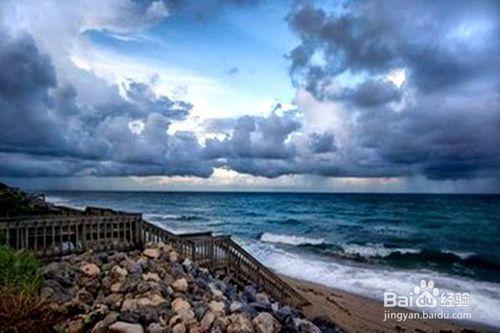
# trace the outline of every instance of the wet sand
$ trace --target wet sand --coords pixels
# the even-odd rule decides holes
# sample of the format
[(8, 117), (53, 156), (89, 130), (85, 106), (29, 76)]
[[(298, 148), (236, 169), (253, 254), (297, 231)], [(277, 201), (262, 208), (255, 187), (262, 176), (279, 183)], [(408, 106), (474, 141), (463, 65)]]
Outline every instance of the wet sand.
[[(295, 279), (281, 275), (283, 279), (303, 294), (312, 304), (303, 308), (307, 317), (311, 319), (319, 315), (326, 315), (338, 325), (348, 332), (464, 332), (486, 332), (499, 331), (478, 324), (460, 321), (456, 322), (445, 320), (432, 319), (426, 320), (422, 319), (414, 320), (398, 321), (394, 319), (384, 321), (384, 315), (385, 309), (382, 302), (336, 289), (305, 281)], [(414, 311), (398, 308), (397, 311), (402, 312), (409, 313)]]

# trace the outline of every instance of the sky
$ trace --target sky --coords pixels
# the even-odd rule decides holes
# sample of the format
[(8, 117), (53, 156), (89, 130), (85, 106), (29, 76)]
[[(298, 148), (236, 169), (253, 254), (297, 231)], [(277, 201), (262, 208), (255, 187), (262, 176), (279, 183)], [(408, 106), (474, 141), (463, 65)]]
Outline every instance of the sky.
[(500, 193), (500, 1), (372, 1), (158, 0), (81, 0), (67, 1), (7, 0), (0, 2), (0, 181), (29, 189), (128, 190), (390, 192)]

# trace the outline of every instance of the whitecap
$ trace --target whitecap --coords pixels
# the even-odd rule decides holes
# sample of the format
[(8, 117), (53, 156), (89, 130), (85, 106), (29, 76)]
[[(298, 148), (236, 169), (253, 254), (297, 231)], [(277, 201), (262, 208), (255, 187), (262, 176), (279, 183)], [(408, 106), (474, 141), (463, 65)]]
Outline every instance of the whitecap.
[(323, 238), (310, 238), (301, 236), (291, 235), (278, 234), (268, 233), (263, 233), (260, 238), (261, 242), (272, 243), (278, 243), (297, 246), (300, 245), (319, 245), (325, 242)]

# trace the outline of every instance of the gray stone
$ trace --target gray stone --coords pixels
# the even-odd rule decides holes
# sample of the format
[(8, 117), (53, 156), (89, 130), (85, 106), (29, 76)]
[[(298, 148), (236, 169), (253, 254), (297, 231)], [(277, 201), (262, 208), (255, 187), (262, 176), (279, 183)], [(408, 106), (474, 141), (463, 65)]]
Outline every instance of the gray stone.
[(167, 333), (167, 328), (164, 326), (158, 323), (151, 323), (147, 328), (146, 332), (147, 331), (149, 333)]
[(95, 325), (91, 332), (92, 333), (105, 333), (108, 331), (108, 327), (117, 321), (119, 315), (115, 312), (111, 312), (102, 320)]
[(294, 322), (297, 329), (300, 333), (321, 333), (321, 330), (315, 325), (311, 322), (307, 320), (298, 318), (294, 318)]
[(137, 324), (132, 324), (124, 322), (116, 322), (109, 326), (109, 331), (115, 333), (144, 333), (144, 330), (141, 325)]
[(186, 332), (186, 328), (184, 324), (183, 323), (179, 323), (175, 325), (172, 329), (172, 333), (184, 333)]
[(253, 323), (258, 333), (279, 333), (282, 327), (280, 323), (269, 313), (265, 312), (262, 312), (252, 320)]
[(76, 282), (78, 275), (71, 267), (68, 263), (64, 262), (60, 263), (56, 262), (52, 262), (41, 270), (42, 275), (47, 279), (53, 279), (57, 281), (61, 286), (65, 287), (69, 287), (73, 286)]

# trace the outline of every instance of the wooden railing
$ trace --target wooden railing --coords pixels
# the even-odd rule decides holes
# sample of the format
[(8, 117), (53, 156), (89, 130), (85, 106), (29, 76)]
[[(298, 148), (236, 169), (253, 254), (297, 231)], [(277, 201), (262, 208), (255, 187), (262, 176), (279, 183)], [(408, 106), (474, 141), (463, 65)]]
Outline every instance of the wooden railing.
[(142, 231), (145, 242), (156, 242), (161, 241), (172, 246), (178, 252), (183, 256), (189, 258), (200, 265), (211, 269), (224, 268), (229, 269), (231, 274), (237, 278), (243, 283), (256, 283), (271, 296), (285, 303), (297, 306), (305, 305), (309, 303), (302, 295), (292, 288), (277, 275), (257, 260), (230, 237), (225, 235), (215, 236), (210, 233), (197, 233), (176, 235), (167, 231), (156, 225), (145, 222)]
[(52, 216), (15, 218), (8, 218), (0, 219), (0, 243), (6, 244), (15, 249), (28, 250), (42, 257), (48, 257), (82, 252), (88, 249), (98, 250), (127, 249), (135, 248), (141, 243), (140, 232), (142, 221), (141, 214), (121, 214), (123, 215), (83, 216), (64, 216), (56, 217)]
[(299, 293), (287, 284), (277, 275), (261, 263), (228, 236), (224, 235), (213, 235), (209, 232), (182, 234), (175, 234), (142, 219), (141, 214), (121, 214), (88, 215), (10, 218), (0, 219), (0, 243), (6, 244), (16, 249), (22, 249), (31, 251), (40, 257), (48, 257), (82, 252), (89, 249), (96, 250), (120, 250), (141, 248), (144, 244), (162, 242), (170, 245), (183, 257), (188, 258), (201, 266), (212, 270), (223, 268), (227, 270), (229, 274), (242, 283), (252, 283), (258, 285), (269, 295), (282, 302), (296, 306), (307, 305), (308, 301)]

